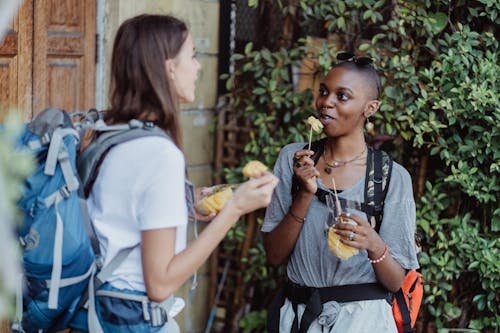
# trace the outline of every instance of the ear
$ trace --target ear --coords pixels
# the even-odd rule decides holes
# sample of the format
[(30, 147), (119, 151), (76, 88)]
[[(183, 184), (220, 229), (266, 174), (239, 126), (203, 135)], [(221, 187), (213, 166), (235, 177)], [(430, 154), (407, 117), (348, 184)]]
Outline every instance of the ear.
[(174, 60), (172, 59), (167, 59), (166, 61), (165, 59), (165, 64), (166, 72), (169, 78), (173, 81), (175, 81), (175, 73), (176, 65)]
[(372, 100), (368, 102), (363, 113), (366, 119), (370, 117), (377, 112), (380, 106), (380, 101), (378, 100)]

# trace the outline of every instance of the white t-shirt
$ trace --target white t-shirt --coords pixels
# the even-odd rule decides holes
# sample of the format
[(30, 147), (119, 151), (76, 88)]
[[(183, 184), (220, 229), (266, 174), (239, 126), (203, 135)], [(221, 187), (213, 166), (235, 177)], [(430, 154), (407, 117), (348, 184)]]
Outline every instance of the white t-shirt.
[[(170, 140), (160, 137), (144, 137), (120, 144), (110, 150), (103, 162), (87, 202), (90, 217), (94, 224), (99, 241), (102, 254), (105, 260), (105, 265), (122, 249), (140, 244), (142, 230), (176, 227), (176, 236), (175, 253), (182, 251), (186, 246), (188, 216), (185, 198), (185, 162), (183, 154)], [(128, 256), (107, 281), (117, 288), (145, 291), (142, 268), (140, 246), (136, 246)]]

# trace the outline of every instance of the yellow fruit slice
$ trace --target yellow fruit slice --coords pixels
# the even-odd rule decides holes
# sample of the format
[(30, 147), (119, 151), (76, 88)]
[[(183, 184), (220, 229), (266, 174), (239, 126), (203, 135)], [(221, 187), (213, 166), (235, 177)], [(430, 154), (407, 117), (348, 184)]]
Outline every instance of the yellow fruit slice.
[(313, 116), (310, 116), (307, 120), (308, 124), (310, 125), (312, 130), (318, 133), (323, 129), (323, 125), (318, 119)]
[(242, 171), (243, 175), (250, 178), (251, 177), (259, 175), (263, 173), (268, 170), (267, 166), (257, 160), (253, 160), (248, 162), (245, 166)]
[(328, 231), (328, 244), (329, 248), (334, 255), (344, 260), (349, 258), (354, 255), (358, 254), (358, 249), (352, 247), (344, 244), (340, 241), (340, 236), (334, 232), (333, 227), (330, 227)]
[(200, 212), (205, 214), (216, 213), (220, 212), (231, 197), (233, 192), (230, 186), (225, 186), (205, 197), (197, 204), (197, 208)]

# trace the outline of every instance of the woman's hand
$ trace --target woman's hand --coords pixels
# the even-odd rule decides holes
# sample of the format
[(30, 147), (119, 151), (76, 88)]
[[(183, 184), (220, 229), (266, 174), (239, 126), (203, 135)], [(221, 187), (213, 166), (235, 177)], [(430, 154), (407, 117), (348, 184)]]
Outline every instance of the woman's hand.
[(314, 162), (310, 157), (315, 153), (312, 151), (303, 149), (295, 152), (293, 160), (293, 170), (296, 177), (299, 181), (301, 185), (301, 190), (305, 191), (311, 194), (315, 194), (317, 190), (317, 179), (320, 175), (318, 170), (314, 167)]
[(367, 250), (370, 257), (374, 258), (378, 258), (384, 250), (385, 244), (378, 234), (367, 221), (366, 221), (357, 215), (343, 212), (340, 217), (344, 219), (349, 219), (355, 222), (355, 226), (350, 223), (338, 223), (334, 225), (334, 230), (340, 237), (341, 242), (354, 248)]
[[(196, 188), (195, 191), (195, 202), (198, 203), (204, 197), (210, 194), (212, 190), (210, 187), (202, 187), (200, 188)], [(212, 220), (216, 215), (216, 213), (209, 213), (207, 214), (203, 212), (200, 212), (196, 207), (198, 205), (195, 205), (195, 210), (196, 216), (197, 221), (208, 222)]]
[(269, 172), (265, 172), (258, 176), (250, 178), (250, 179), (239, 186), (224, 209), (231, 206), (231, 209), (236, 209), (237, 213), (241, 216), (260, 208), (267, 207), (271, 199), (272, 194), (278, 182), (278, 178)]
[(391, 255), (385, 243), (367, 221), (354, 214), (342, 213), (341, 218), (348, 218), (355, 222), (355, 226), (348, 223), (338, 223), (334, 225), (334, 229), (337, 234), (341, 236), (340, 241), (345, 244), (360, 249), (366, 249), (368, 254), (368, 258), (371, 262), (378, 280), (391, 292), (396, 292), (401, 286), (403, 282), (405, 274), (405, 270)]
[(195, 207), (196, 216), (196, 220), (198, 221), (205, 222), (209, 222), (217, 215), (216, 213), (212, 213), (206, 214), (202, 212), (198, 211)]

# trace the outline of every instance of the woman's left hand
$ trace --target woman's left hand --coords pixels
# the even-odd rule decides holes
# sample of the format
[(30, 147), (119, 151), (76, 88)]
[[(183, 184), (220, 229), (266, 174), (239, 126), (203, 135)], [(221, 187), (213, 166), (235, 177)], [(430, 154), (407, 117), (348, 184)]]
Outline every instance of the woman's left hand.
[(384, 242), (368, 222), (357, 215), (343, 212), (340, 217), (344, 219), (349, 219), (355, 222), (356, 226), (349, 223), (338, 223), (334, 225), (334, 230), (340, 237), (341, 242), (352, 247), (360, 249), (364, 249), (370, 252), (376, 252), (385, 246)]

